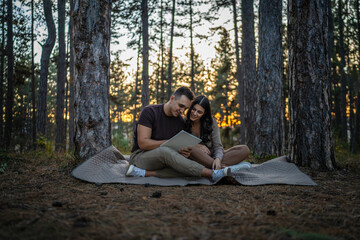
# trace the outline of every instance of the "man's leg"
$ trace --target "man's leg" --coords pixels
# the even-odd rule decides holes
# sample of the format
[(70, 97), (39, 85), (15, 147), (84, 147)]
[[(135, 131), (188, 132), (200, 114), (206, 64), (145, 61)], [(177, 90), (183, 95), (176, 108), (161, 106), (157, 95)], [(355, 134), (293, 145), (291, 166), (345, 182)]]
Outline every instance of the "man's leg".
[(224, 154), (222, 162), (222, 168), (229, 166), (231, 166), (239, 163), (245, 160), (249, 156), (250, 152), (249, 148), (245, 145), (236, 145), (225, 151), (224, 150)]
[(204, 167), (200, 164), (191, 160), (186, 158), (177, 152), (167, 147), (160, 147), (153, 150), (140, 152), (135, 152), (133, 157), (131, 155), (130, 163), (142, 169), (150, 171), (154, 171), (170, 167), (176, 171), (187, 176), (202, 176), (203, 172), (207, 175), (209, 175), (208, 171), (203, 171)]

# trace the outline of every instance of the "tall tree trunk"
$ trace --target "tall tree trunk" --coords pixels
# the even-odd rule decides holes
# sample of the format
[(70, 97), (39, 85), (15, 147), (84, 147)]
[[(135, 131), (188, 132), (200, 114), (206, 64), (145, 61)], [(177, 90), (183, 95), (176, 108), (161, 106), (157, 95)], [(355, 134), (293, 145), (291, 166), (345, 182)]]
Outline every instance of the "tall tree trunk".
[[(360, 115), (360, 91), (357, 92), (356, 109), (355, 119), (354, 128), (354, 138), (352, 142), (352, 152), (355, 153), (357, 152), (358, 143), (359, 139)], [(359, 56), (358, 54), (359, 58), (358, 60), (360, 61), (360, 14), (359, 1), (355, 1), (355, 6), (356, 16), (357, 22), (356, 21), (357, 32), (358, 48)], [(356, 69), (359, 71), (360, 69)]]
[(58, 32), (59, 50), (57, 74), (57, 87), (56, 110), (56, 127), (55, 150), (58, 151), (64, 151), (66, 148), (65, 136), (64, 125), (64, 98), (65, 92), (66, 68), (66, 58), (65, 60), (66, 55), (65, 34), (65, 0), (58, 0)]
[(8, 0), (7, 3), (7, 48), (8, 56), (7, 60), (8, 64), (7, 74), (8, 72), (7, 80), (8, 78), (7, 91), (6, 103), (5, 118), (5, 123), (4, 138), (5, 146), (8, 150), (9, 146), (10, 148), (12, 129), (12, 113), (14, 102), (14, 97), (13, 74), (14, 65), (13, 48), (13, 25), (12, 20), (13, 22), (12, 5), (12, 0)]
[(175, 12), (176, 0), (172, 0), (172, 18), (171, 23), (170, 42), (169, 54), (168, 67), (168, 76), (167, 93), (167, 97), (169, 100), (172, 94), (172, 65), (173, 47), (174, 28), (175, 22)]
[(148, 1), (146, 0), (142, 0), (142, 21), (143, 49), (143, 63), (142, 82), (143, 80), (142, 89), (142, 100), (141, 98), (142, 104), (142, 108), (143, 108), (149, 104), (149, 45), (148, 24)]
[(32, 51), (31, 60), (32, 63), (31, 68), (31, 90), (32, 96), (31, 94), (32, 104), (32, 119), (31, 123), (32, 135), (32, 143), (34, 150), (36, 147), (36, 92), (35, 94), (36, 88), (35, 72), (34, 55), (34, 0), (32, 0), (31, 3), (31, 47)]
[(257, 131), (256, 129), (255, 147), (254, 152), (258, 155), (281, 155), (285, 153), (284, 112), (282, 75), (283, 77), (282, 46), (282, 0), (260, 0), (259, 13), (259, 43), (258, 80), (256, 121)]
[(65, 112), (64, 127), (63, 132), (64, 130), (65, 144), (65, 149), (63, 150), (66, 150), (66, 143), (67, 141), (66, 136), (67, 138), (68, 121), (67, 117), (69, 112), (69, 82), (66, 77), (65, 97)]
[[(236, 65), (236, 74), (235, 76), (238, 83), (238, 92), (239, 106), (240, 122), (241, 120), (240, 129), (240, 143), (244, 145), (246, 141), (245, 136), (245, 125), (246, 125), (244, 112), (245, 108), (244, 93), (245, 92), (244, 85), (244, 80), (241, 76), (241, 69), (239, 48), (238, 34), (237, 17), (237, 13), (236, 0), (232, 0), (233, 14), (233, 18), (235, 34), (235, 43)], [(242, 1), (242, 5), (243, 3), (245, 1)]]
[(75, 123), (76, 128), (75, 133), (75, 155), (82, 160), (90, 157), (106, 147), (111, 146), (111, 128), (109, 102), (110, 72), (110, 28), (111, 0), (102, 1), (88, 0), (75, 0), (73, 17), (74, 35), (75, 65)]
[(256, 118), (255, 114), (256, 112), (256, 91), (257, 87), (256, 74), (255, 42), (254, 23), (254, 4), (253, 0), (241, 0), (242, 18), (242, 52), (241, 79), (243, 83), (244, 87), (244, 120), (245, 128), (244, 130), (246, 143), (250, 149), (254, 149), (255, 145), (254, 140), (255, 142)]
[(69, 95), (69, 152), (72, 152), (74, 149), (74, 132), (75, 128), (74, 123), (74, 117), (75, 113), (74, 108), (74, 98), (75, 92), (74, 85), (74, 76), (75, 72), (74, 59), (74, 34), (73, 21), (74, 1), (70, 0), (70, 20), (69, 24), (70, 46), (70, 51), (69, 70), (70, 74), (69, 85), (70, 90)]
[(195, 93), (196, 93), (195, 88), (194, 77), (195, 73), (194, 58), (194, 54), (193, 37), (193, 15), (192, 4), (192, 0), (190, 0), (189, 4), (190, 8), (190, 52), (191, 70), (191, 90)]
[(4, 144), (3, 139), (3, 97), (4, 77), (4, 61), (5, 51), (4, 47), (5, 39), (5, 2), (3, 2), (2, 11), (2, 17), (1, 22), (2, 20), (2, 26), (1, 30), (2, 34), (1, 50), (0, 69), (0, 146), (1, 148)]
[(328, 44), (327, 33), (328, 29), (327, 8), (327, 0), (304, 1), (298, 0), (289, 0), (289, 24), (288, 28), (289, 34), (289, 113), (290, 120), (289, 129), (289, 148), (290, 160), (295, 163), (302, 166), (309, 166), (315, 169), (334, 169), (335, 165), (335, 161), (334, 150), (331, 137), (331, 125), (329, 100), (330, 86), (330, 71), (328, 57)]
[(45, 18), (48, 30), (48, 37), (45, 43), (42, 47), (41, 64), (40, 75), (39, 88), (38, 101), (37, 132), (44, 136), (45, 136), (46, 132), (47, 114), (47, 84), (50, 59), (50, 56), (55, 43), (56, 37), (56, 30), (53, 18), (52, 11), (52, 7), (51, 0), (44, 0), (43, 3)]
[(347, 92), (346, 85), (346, 77), (344, 69), (346, 65), (345, 63), (345, 59), (344, 38), (344, 30), (342, 15), (342, 0), (339, 0), (338, 13), (339, 35), (339, 44), (340, 62), (341, 84), (340, 100), (341, 120), (341, 124), (340, 137), (341, 137), (343, 141), (347, 141), (347, 125), (346, 106), (346, 96)]
[(161, 32), (160, 37), (160, 41), (161, 59), (161, 91), (160, 102), (163, 103), (165, 102), (165, 75), (164, 70), (165, 72), (164, 65), (164, 47), (163, 30), (163, 26), (164, 22), (163, 17), (163, 1), (161, 0), (161, 12), (160, 31)]
[(136, 70), (135, 84), (134, 99), (134, 108), (133, 119), (133, 123), (134, 127), (136, 126), (137, 108), (137, 100), (139, 84), (139, 74), (140, 62), (141, 44), (141, 34), (139, 34), (138, 45), (137, 63)]

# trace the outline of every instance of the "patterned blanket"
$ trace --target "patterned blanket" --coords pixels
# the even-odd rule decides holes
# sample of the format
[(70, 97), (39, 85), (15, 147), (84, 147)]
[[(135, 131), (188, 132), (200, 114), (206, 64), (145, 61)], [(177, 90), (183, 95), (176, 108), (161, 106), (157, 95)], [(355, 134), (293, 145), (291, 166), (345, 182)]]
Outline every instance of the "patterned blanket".
[[(72, 175), (77, 178), (86, 181), (96, 183), (116, 183), (139, 184), (147, 184), (163, 186), (183, 186), (193, 184), (212, 185), (217, 183), (205, 178), (194, 177), (178, 178), (137, 177), (126, 177), (125, 174), (129, 165), (128, 161), (125, 158), (114, 146), (110, 146), (87, 160), (73, 170)], [(299, 169), (295, 164), (287, 162), (285, 156), (282, 156), (257, 165), (254, 164), (252, 168), (246, 169), (242, 169), (236, 172), (232, 172), (232, 176), (239, 184), (245, 185), (285, 184), (296, 185), (306, 185), (313, 186), (317, 184), (308, 176), (299, 170)]]

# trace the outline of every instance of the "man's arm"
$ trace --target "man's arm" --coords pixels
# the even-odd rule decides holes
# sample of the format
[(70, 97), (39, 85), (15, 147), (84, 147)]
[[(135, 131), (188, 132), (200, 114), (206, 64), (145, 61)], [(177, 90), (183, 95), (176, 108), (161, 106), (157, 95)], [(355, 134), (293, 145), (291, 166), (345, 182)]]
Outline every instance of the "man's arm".
[(155, 140), (151, 139), (152, 129), (148, 127), (138, 124), (137, 127), (137, 139), (139, 148), (143, 150), (151, 150), (157, 148), (163, 143), (167, 140)]

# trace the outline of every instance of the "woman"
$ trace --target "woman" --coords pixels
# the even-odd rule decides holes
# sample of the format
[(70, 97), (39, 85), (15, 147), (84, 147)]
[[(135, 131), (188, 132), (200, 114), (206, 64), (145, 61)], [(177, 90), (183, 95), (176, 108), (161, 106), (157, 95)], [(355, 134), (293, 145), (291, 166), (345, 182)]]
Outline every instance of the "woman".
[(218, 170), (230, 166), (232, 170), (245, 167), (251, 167), (251, 164), (243, 161), (249, 156), (250, 152), (249, 148), (245, 145), (237, 145), (225, 151), (224, 150), (221, 141), (219, 128), (215, 119), (212, 118), (210, 104), (208, 98), (202, 95), (200, 95), (194, 100), (187, 113), (186, 120), (186, 130), (190, 133), (202, 139), (202, 142), (195, 147), (192, 148), (190, 158), (206, 167)]

